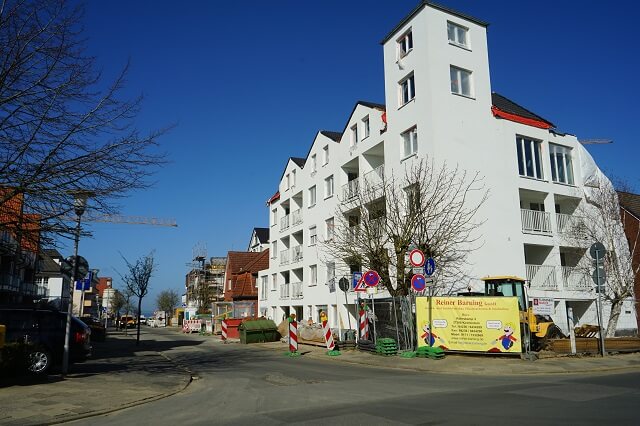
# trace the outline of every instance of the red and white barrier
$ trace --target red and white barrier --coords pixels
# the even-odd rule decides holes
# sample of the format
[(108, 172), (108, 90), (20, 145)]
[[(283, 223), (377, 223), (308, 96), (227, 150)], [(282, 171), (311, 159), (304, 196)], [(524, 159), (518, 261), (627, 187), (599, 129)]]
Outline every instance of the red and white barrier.
[(369, 323), (367, 314), (366, 310), (360, 310), (359, 313), (359, 321), (360, 339), (367, 340), (369, 340)]
[(289, 327), (289, 348), (290, 352), (297, 352), (298, 348), (297, 322), (295, 321), (291, 321)]
[(221, 336), (224, 343), (227, 343), (227, 324), (226, 320), (222, 320), (221, 325)]
[(195, 331), (196, 332), (200, 332), (201, 330), (202, 324), (201, 320), (197, 319), (193, 320), (183, 320), (183, 332), (190, 333)]
[(334, 350), (335, 348), (335, 344), (333, 338), (332, 333), (327, 321), (323, 321), (322, 324), (323, 332), (325, 339), (326, 346), (328, 350)]

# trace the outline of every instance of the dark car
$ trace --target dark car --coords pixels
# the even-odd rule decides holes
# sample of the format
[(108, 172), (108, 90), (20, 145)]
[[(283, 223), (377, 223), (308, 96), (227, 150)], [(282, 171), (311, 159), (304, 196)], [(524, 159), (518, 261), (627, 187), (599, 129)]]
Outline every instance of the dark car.
[(94, 342), (104, 341), (106, 337), (106, 329), (104, 323), (96, 318), (88, 316), (84, 316), (79, 319), (88, 326), (91, 330), (91, 337)]
[[(61, 364), (63, 359), (67, 313), (48, 308), (11, 306), (0, 306), (0, 324), (6, 325), (6, 343), (18, 342), (26, 344), (28, 348), (26, 366), (31, 373), (44, 374), (53, 366)], [(77, 318), (72, 317), (69, 345), (69, 361), (80, 361), (86, 359), (91, 353), (91, 329)]]

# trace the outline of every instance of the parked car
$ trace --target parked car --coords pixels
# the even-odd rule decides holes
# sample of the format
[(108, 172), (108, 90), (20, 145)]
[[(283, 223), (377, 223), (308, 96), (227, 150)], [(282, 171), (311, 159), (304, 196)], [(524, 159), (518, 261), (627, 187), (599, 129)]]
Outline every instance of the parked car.
[(84, 316), (79, 319), (88, 326), (91, 330), (91, 334), (93, 341), (104, 341), (106, 337), (106, 330), (103, 322), (96, 318), (89, 316)]
[(118, 327), (119, 329), (130, 328), (134, 328), (136, 325), (136, 319), (134, 316), (130, 315), (122, 315), (118, 321)]
[[(27, 349), (25, 364), (28, 371), (35, 374), (43, 374), (47, 372), (54, 366), (60, 365), (63, 359), (67, 314), (50, 308), (42, 308), (31, 306), (13, 306), (0, 306), (0, 324), (6, 325), (6, 343), (23, 343)], [(69, 346), (69, 358), (70, 362), (83, 360), (91, 355), (91, 329), (76, 317), (72, 317)]]

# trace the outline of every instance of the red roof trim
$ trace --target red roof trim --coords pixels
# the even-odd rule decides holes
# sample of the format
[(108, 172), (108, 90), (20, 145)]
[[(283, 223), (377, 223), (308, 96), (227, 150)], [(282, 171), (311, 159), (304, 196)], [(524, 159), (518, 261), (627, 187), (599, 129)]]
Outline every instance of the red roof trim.
[(278, 200), (280, 198), (280, 194), (278, 190), (267, 202), (268, 206), (269, 205), (274, 202)]
[(549, 129), (554, 126), (545, 121), (522, 117), (522, 116), (506, 112), (492, 105), (491, 110), (494, 116), (497, 117), (527, 125), (538, 128)]

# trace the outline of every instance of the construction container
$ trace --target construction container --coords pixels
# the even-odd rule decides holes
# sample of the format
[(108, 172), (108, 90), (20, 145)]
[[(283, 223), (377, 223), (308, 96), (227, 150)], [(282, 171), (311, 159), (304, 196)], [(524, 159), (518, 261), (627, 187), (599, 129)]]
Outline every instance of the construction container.
[(239, 332), (238, 328), (239, 326), (243, 321), (242, 317), (237, 319), (235, 318), (228, 318), (227, 320), (226, 318), (227, 328), (227, 338), (239, 338)]
[(278, 340), (280, 336), (274, 321), (270, 320), (251, 320), (249, 321), (245, 321), (240, 324), (238, 328), (241, 343), (244, 344), (254, 343), (273, 342)]

